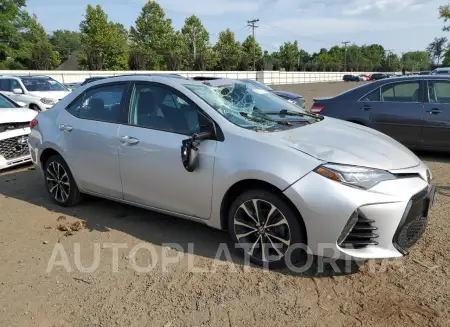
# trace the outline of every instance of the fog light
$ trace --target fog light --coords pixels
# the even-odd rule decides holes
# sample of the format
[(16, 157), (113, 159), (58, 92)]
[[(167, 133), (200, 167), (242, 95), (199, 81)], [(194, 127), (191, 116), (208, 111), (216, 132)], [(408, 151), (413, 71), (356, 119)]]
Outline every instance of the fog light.
[(356, 223), (358, 219), (358, 210), (356, 210), (351, 216), (350, 218), (344, 227), (337, 241), (337, 244), (340, 245), (347, 237), (352, 230)]

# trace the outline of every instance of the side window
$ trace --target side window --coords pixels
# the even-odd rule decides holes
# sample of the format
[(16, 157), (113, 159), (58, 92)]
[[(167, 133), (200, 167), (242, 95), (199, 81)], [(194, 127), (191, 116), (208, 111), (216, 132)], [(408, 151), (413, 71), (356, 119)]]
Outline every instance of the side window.
[(450, 82), (440, 81), (429, 81), (428, 86), (429, 101), (432, 103), (450, 103)]
[(10, 86), (10, 90), (11, 92), (15, 89), (22, 89), (21, 85), (20, 84), (17, 80), (10, 80), (11, 82)]
[(407, 83), (389, 84), (382, 87), (381, 92), (381, 101), (398, 102), (419, 102), (420, 98), (420, 82), (409, 82)]
[(93, 88), (86, 91), (83, 96), (80, 97), (70, 104), (66, 109), (73, 115), (82, 119), (104, 121), (104, 122), (119, 123), (122, 121), (122, 107), (124, 99), (124, 95), (126, 90), (126, 84), (121, 84), (107, 85)]
[(7, 79), (0, 79), (0, 91), (9, 91), (9, 80)]
[(130, 107), (129, 122), (132, 125), (153, 129), (162, 130), (180, 134), (191, 135), (200, 131), (200, 127), (197, 106), (176, 91), (168, 87), (151, 84), (136, 84), (133, 91)]
[(361, 99), (360, 101), (380, 101), (380, 90), (378, 87), (377, 89), (368, 94)]

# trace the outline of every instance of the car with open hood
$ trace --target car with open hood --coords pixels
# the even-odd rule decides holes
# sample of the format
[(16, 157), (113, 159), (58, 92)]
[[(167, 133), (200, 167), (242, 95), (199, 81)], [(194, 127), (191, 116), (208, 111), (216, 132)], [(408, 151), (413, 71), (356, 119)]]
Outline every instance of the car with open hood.
[(220, 79), (204, 81), (135, 75), (101, 80), (77, 89), (48, 111), (39, 113), (33, 121), (29, 142), (33, 162), (44, 177), (44, 186), (53, 201), (62, 206), (73, 206), (80, 202), (85, 193), (199, 222), (214, 228), (228, 231), (235, 247), (254, 263), (272, 268), (289, 265), (304, 258), (303, 253), (352, 260), (402, 257), (416, 243), (425, 230), (435, 191), (430, 170), (415, 154), (388, 136), (363, 126), (309, 113), (270, 92), (239, 81)]
[(28, 145), (28, 136), (30, 132), (29, 124), (37, 114), (37, 112), (21, 106), (0, 93), (0, 170), (8, 168), (31, 161)]

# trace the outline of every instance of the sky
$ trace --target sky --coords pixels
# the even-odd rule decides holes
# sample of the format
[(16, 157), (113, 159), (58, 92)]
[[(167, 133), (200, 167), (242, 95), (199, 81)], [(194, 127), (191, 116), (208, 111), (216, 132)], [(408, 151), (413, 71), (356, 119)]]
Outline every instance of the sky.
[[(448, 2), (444, 0), (159, 0), (158, 2), (164, 9), (167, 17), (171, 18), (176, 29), (181, 29), (186, 18), (193, 14), (197, 15), (210, 33), (211, 42), (216, 43), (220, 31), (229, 28), (236, 33), (236, 38), (240, 41), (244, 40), (252, 31), (247, 25), (248, 20), (259, 18), (258, 27), (255, 31), (257, 41), (261, 44), (264, 50), (273, 51), (278, 50), (280, 45), (287, 41), (298, 41), (301, 48), (309, 52), (313, 52), (339, 44), (344, 41), (359, 45), (377, 43), (396, 53), (425, 49), (434, 37), (446, 36), (450, 37), (450, 32), (442, 32), (443, 21), (438, 19), (438, 7)], [(133, 25), (145, 1), (140, 0), (27, 0), (27, 7), (29, 12), (36, 15), (48, 32), (60, 29), (77, 30), (87, 5), (101, 5), (112, 21), (119, 22), (128, 27)]]

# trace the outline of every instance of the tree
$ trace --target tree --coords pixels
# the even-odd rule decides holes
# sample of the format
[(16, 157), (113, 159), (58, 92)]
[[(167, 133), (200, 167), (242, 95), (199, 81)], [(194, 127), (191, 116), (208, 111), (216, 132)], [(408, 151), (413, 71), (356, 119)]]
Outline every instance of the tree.
[(13, 63), (17, 57), (27, 57), (31, 54), (25, 52), (22, 46), (24, 42), (22, 32), (29, 27), (30, 22), (30, 18), (25, 9), (26, 0), (2, 0), (0, 4), (0, 63), (3, 62), (8, 66)]
[(165, 56), (167, 57), (168, 53), (174, 51), (166, 49), (168, 45), (172, 46), (177, 43), (169, 39), (174, 36), (174, 31), (171, 19), (166, 19), (164, 11), (159, 4), (154, 1), (150, 1), (143, 6), (140, 14), (136, 20), (136, 27), (130, 27), (130, 37), (131, 41), (146, 53), (148, 59), (147, 64), (147, 68), (153, 70), (166, 69)]
[(256, 65), (256, 70), (261, 70), (263, 67), (263, 55), (261, 46), (256, 41), (250, 34), (242, 44), (241, 53), (241, 63), (240, 65), (242, 70), (253, 70), (253, 63), (255, 59)]
[[(450, 4), (446, 5), (444, 5), (439, 7), (439, 18), (444, 20), (444, 24), (445, 23), (450, 19)], [(442, 29), (444, 30), (442, 31), (448, 31), (450, 30), (450, 26), (448, 25), (444, 25)]]
[(79, 32), (72, 31), (66, 30), (56, 30), (52, 35), (50, 39), (51, 43), (53, 46), (55, 51), (57, 51), (62, 61), (65, 61), (70, 58), (71, 54), (81, 48), (81, 36)]
[(297, 67), (300, 55), (300, 54), (297, 41), (292, 42), (294, 43), (288, 42), (284, 43), (284, 45), (280, 47), (280, 52), (279, 50), (280, 55), (281, 65), (283, 67), (288, 71), (292, 71)]
[(240, 50), (240, 44), (235, 39), (235, 33), (229, 29), (220, 32), (218, 41), (214, 48), (218, 55), (218, 59), (219, 65), (222, 70), (236, 70), (239, 64), (241, 51)]
[(189, 58), (186, 66), (195, 70), (201, 66), (201, 62), (204, 63), (204, 60), (209, 43), (209, 34), (205, 27), (202, 24), (200, 20), (197, 16), (193, 15), (185, 19), (185, 23), (181, 31), (181, 32), (185, 39), (184, 39), (186, 46), (186, 58)]
[(402, 61), (404, 66), (407, 71), (413, 71), (426, 70), (430, 69), (430, 58), (428, 52), (424, 51), (414, 51), (412, 52), (408, 52), (404, 53), (402, 57)]
[(145, 70), (147, 65), (147, 59), (145, 51), (136, 46), (130, 50), (129, 57), (129, 66), (131, 70)]
[(427, 50), (430, 55), (436, 63), (438, 67), (440, 62), (446, 50), (446, 46), (448, 39), (445, 37), (441, 37), (437, 38), (437, 37), (428, 45)]
[(23, 46), (27, 51), (27, 55), (18, 59), (29, 67), (29, 68), (39, 70), (49, 70), (57, 67), (60, 63), (60, 58), (58, 52), (54, 50), (48, 35), (41, 24), (37, 21), (37, 17), (33, 16), (30, 20), (29, 28), (23, 35), (24, 42)]
[(80, 23), (81, 41), (83, 49), (83, 54), (80, 58), (80, 64), (83, 68), (87, 68), (91, 70), (124, 70), (128, 68), (128, 40), (127, 33), (123, 25), (108, 21), (108, 17), (99, 4), (95, 7), (88, 5), (85, 15), (85, 19)]

